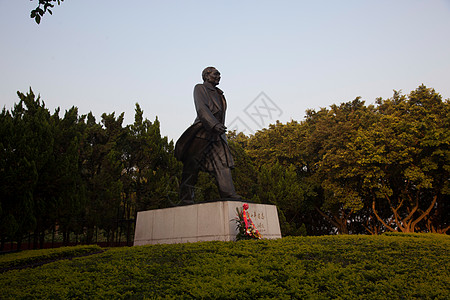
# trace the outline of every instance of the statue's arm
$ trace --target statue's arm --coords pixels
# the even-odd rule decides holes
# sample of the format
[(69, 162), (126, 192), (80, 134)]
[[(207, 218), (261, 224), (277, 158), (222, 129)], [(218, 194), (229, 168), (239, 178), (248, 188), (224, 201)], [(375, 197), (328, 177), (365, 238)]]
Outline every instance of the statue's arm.
[(194, 91), (194, 100), (195, 106), (197, 113), (197, 115), (201, 121), (206, 130), (211, 132), (217, 124), (221, 124), (213, 114), (208, 104), (209, 102), (209, 96), (206, 90), (201, 84), (195, 86)]

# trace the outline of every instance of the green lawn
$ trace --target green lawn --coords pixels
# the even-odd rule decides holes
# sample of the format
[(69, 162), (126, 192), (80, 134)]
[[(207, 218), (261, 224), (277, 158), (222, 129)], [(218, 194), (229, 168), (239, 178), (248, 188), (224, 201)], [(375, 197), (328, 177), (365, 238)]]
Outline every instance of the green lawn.
[[(387, 234), (379, 236), (350, 235), (311, 237), (291, 237), (275, 240), (228, 242), (204, 242), (200, 243), (113, 248), (100, 253), (98, 248), (90, 246), (57, 250), (24, 251), (17, 254), (0, 255), (0, 299), (65, 298), (91, 299), (203, 298), (210, 299), (256, 299), (260, 298), (299, 299), (450, 299), (450, 238), (444, 235), (422, 234)], [(49, 261), (47, 251), (62, 251), (50, 259), (55, 261), (31, 268), (27, 257), (32, 257), (33, 262), (39, 261), (41, 255), (43, 260)], [(76, 257), (78, 252), (83, 252), (83, 256)], [(11, 269), (12, 265), (23, 269)]]

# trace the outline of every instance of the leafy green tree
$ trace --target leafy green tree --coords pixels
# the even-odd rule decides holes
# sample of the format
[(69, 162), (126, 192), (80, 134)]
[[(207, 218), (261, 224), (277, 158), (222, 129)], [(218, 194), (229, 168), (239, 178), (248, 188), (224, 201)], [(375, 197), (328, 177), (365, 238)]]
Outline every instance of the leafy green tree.
[[(449, 229), (448, 218), (449, 208), (446, 199), (450, 193), (449, 186), (450, 157), (449, 146), (450, 142), (449, 123), (449, 100), (442, 101), (442, 97), (433, 90), (422, 85), (405, 97), (396, 91), (392, 99), (378, 99), (380, 119), (377, 128), (373, 130), (367, 139), (361, 139), (361, 143), (367, 143), (379, 153), (382, 154), (377, 162), (371, 161), (366, 162), (367, 167), (373, 168), (374, 162), (379, 166), (382, 177), (372, 180), (376, 197), (372, 202), (373, 211), (379, 221), (390, 231), (414, 232), (418, 231), (445, 232)], [(382, 217), (378, 212), (378, 205), (382, 199), (386, 201), (391, 211), (388, 219)]]
[[(305, 152), (303, 151), (305, 138), (304, 124), (293, 121), (286, 124), (278, 123), (269, 126), (269, 128), (258, 131), (245, 142), (245, 150), (255, 165), (255, 169), (258, 175), (257, 196), (260, 202), (276, 204), (279, 210), (279, 216), (283, 234), (295, 235), (303, 234), (305, 226), (303, 225), (306, 218), (311, 215), (311, 207), (307, 205), (307, 199), (315, 194), (314, 188), (309, 181), (305, 179), (310, 171), (306, 159)], [(309, 232), (315, 232), (316, 230), (309, 228)]]
[(245, 148), (247, 153), (253, 160), (257, 168), (258, 168), (266, 164), (273, 164), (277, 162), (285, 166), (294, 165), (296, 168), (301, 169), (305, 167), (306, 162), (303, 153), (303, 142), (305, 138), (305, 134), (300, 123), (293, 121), (283, 124), (278, 121), (274, 124), (270, 124), (269, 128), (258, 131), (248, 141)]
[(172, 141), (169, 142), (167, 137), (161, 137), (160, 128), (160, 124), (157, 117), (153, 123), (148, 120), (143, 118), (143, 112), (138, 104), (136, 104), (135, 115), (135, 123), (126, 127), (129, 133), (128, 138), (124, 147), (127, 181), (127, 191), (128, 197), (134, 193), (136, 204), (136, 211), (160, 208), (170, 206), (169, 197), (174, 197), (172, 193), (178, 190), (174, 177), (178, 177), (181, 171), (181, 164), (177, 162), (173, 154), (174, 145)]
[(127, 133), (122, 126), (123, 120), (123, 112), (117, 119), (114, 114), (102, 114), (102, 124), (95, 123), (95, 118), (90, 113), (87, 117), (87, 126), (85, 131), (84, 142), (81, 155), (83, 180), (86, 182), (87, 204), (85, 208), (84, 224), (89, 233), (87, 239), (90, 243), (94, 229), (104, 229), (108, 242), (114, 241), (114, 236), (117, 231), (118, 210), (120, 205), (122, 188), (121, 176), (123, 168), (122, 157), (121, 144)]
[(70, 232), (81, 233), (83, 226), (81, 222), (87, 201), (86, 186), (83, 180), (82, 173), (82, 162), (80, 156), (81, 149), (83, 142), (84, 130), (86, 129), (85, 116), (79, 116), (77, 107), (73, 107), (66, 111), (63, 119), (56, 118), (55, 131), (55, 146), (54, 150), (55, 162), (55, 167), (58, 175), (52, 184), (61, 189), (58, 199), (57, 208), (55, 209), (56, 215), (56, 219), (55, 226), (58, 225), (58, 230), (64, 233), (66, 242), (68, 241), (68, 236)]
[(138, 211), (167, 207), (176, 204), (178, 200), (178, 181), (181, 171), (181, 165), (175, 158), (173, 154), (174, 145), (172, 141), (168, 141), (167, 137), (161, 137), (160, 130), (160, 124), (157, 118), (152, 123), (148, 119), (144, 119), (142, 110), (138, 103), (136, 103), (135, 112), (135, 120), (133, 124), (129, 125), (125, 128), (126, 136), (121, 143), (122, 159), (123, 167), (121, 181), (123, 186), (122, 193), (122, 198), (119, 215), (122, 221), (122, 228), (126, 233), (128, 243), (131, 243), (132, 223), (135, 219)]
[(28, 143), (23, 137), (23, 133), (25, 129), (24, 123), (20, 111), (23, 111), (23, 105), (16, 105), (15, 110), (11, 113), (3, 109), (0, 119), (0, 149), (1, 153), (0, 168), (0, 221), (1, 249), (3, 249), (6, 240), (10, 240), (19, 239), (23, 235), (34, 229), (36, 224), (36, 220), (33, 210), (33, 188), (37, 181), (37, 173), (33, 164), (22, 149)]
[[(447, 226), (442, 217), (448, 210), (440, 199), (444, 199), (447, 192), (448, 181), (441, 178), (448, 178), (448, 134), (445, 126), (448, 122), (448, 106), (435, 91), (421, 86), (408, 97), (395, 93), (393, 99), (378, 100), (378, 107), (366, 107), (358, 99), (350, 103), (345, 103), (338, 107), (333, 105), (330, 111), (322, 111), (319, 118), (313, 122), (313, 127), (310, 144), (320, 143), (312, 151), (323, 155), (317, 158), (317, 169), (313, 175), (323, 190), (323, 203), (316, 209), (342, 233), (359, 232), (361, 225), (370, 232), (378, 233), (384, 230), (411, 232), (424, 230), (442, 232), (447, 230)], [(436, 213), (430, 216), (430, 212), (435, 208)], [(429, 229), (424, 228), (427, 220)]]
[(374, 122), (374, 110), (373, 106), (366, 107), (359, 97), (354, 100), (340, 105), (332, 105), (330, 110), (323, 109), (317, 113), (310, 111), (305, 123), (308, 128), (309, 133), (306, 137), (305, 149), (309, 150), (308, 159), (315, 169), (311, 177), (320, 187), (322, 196), (315, 199), (315, 209), (337, 229), (339, 233), (350, 233), (354, 214), (363, 208), (365, 195), (361, 189), (361, 178), (357, 176), (358, 169), (355, 164), (356, 158), (348, 147), (348, 143), (354, 140), (358, 132), (363, 131)]
[(256, 169), (252, 160), (245, 150), (245, 146), (249, 138), (242, 133), (236, 134), (236, 132), (227, 132), (228, 143), (235, 162), (235, 167), (232, 171), (233, 182), (235, 186), (237, 193), (245, 199), (257, 201), (258, 177), (257, 169)]
[(59, 109), (52, 116), (43, 102), (31, 91), (26, 95), (18, 92), (20, 101), (14, 108), (11, 114), (3, 109), (2, 118), (3, 152), (2, 168), (3, 186), (1, 195), (3, 204), (6, 209), (4, 213), (8, 226), (7, 235), (17, 240), (19, 248), (23, 235), (34, 230), (34, 247), (42, 246), (45, 232), (50, 228), (54, 228), (60, 216), (61, 203), (70, 196), (77, 196), (76, 189), (72, 183), (77, 177), (77, 154), (79, 134), (75, 136), (70, 133), (71, 128), (63, 129), (64, 125), (68, 120), (68, 116), (77, 119), (77, 112), (75, 108), (68, 112), (64, 121), (59, 118)]
[(14, 114), (20, 121), (22, 125), (18, 135), (19, 140), (17, 147), (19, 158), (29, 162), (36, 180), (29, 188), (30, 196), (32, 200), (32, 209), (35, 220), (34, 233), (34, 247), (37, 248), (38, 244), (42, 247), (44, 240), (44, 234), (47, 229), (51, 228), (55, 221), (55, 217), (54, 212), (56, 205), (58, 194), (58, 189), (53, 183), (55, 176), (55, 166), (54, 145), (55, 141), (54, 132), (54, 116), (52, 116), (39, 97), (35, 97), (34, 93), (31, 91), (26, 95), (18, 93), (20, 100), (19, 104), (14, 108)]
[(302, 206), (304, 199), (304, 189), (301, 182), (298, 178), (295, 166), (291, 165), (286, 168), (277, 162), (273, 165), (263, 165), (259, 171), (258, 184), (258, 190), (257, 194), (259, 199), (262, 203), (273, 204), (277, 206), (279, 214), (282, 233), (284, 235), (296, 235), (296, 231), (298, 231), (303, 224), (301, 218)]

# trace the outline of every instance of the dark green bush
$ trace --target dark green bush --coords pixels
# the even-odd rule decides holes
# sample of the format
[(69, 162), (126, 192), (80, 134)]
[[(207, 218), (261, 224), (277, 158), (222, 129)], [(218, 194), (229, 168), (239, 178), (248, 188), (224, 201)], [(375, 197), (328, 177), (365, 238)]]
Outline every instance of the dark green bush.
[(157, 245), (110, 249), (102, 253), (68, 260), (61, 260), (32, 269), (13, 270), (0, 274), (0, 293), (2, 299), (41, 298), (115, 299), (178, 298), (248, 299), (263, 298), (292, 299), (448, 299), (450, 295), (450, 237), (442, 235), (423, 234), (407, 235), (362, 236), (353, 235), (310, 237), (290, 237), (277, 240), (253, 240), (234, 242), (209, 242), (169, 245)]
[(102, 248), (96, 245), (80, 245), (80, 246), (56, 248), (52, 249), (30, 250), (13, 253), (0, 256), (0, 270), (13, 267), (20, 267), (52, 260), (60, 259), (68, 257), (72, 257), (79, 256), (102, 251)]

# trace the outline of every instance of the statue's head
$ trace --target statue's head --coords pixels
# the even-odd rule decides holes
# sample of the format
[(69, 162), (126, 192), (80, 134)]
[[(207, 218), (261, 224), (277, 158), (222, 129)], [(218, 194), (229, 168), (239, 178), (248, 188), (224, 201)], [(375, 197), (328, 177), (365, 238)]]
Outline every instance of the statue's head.
[(208, 82), (215, 86), (219, 84), (221, 78), (220, 76), (220, 72), (214, 67), (208, 67), (204, 69), (202, 73), (202, 77), (205, 82)]

